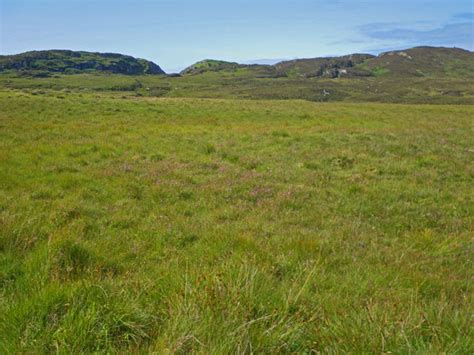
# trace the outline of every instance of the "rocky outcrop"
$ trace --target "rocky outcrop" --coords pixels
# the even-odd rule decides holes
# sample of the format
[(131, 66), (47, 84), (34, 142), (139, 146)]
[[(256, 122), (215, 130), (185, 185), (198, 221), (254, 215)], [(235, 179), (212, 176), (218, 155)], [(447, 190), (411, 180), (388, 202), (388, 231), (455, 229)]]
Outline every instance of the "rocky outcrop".
[(16, 55), (4, 56), (0, 56), (0, 71), (10, 70), (21, 71), (35, 71), (59, 73), (103, 72), (107, 72), (116, 74), (137, 75), (145, 74), (160, 75), (165, 73), (158, 65), (150, 61), (116, 53), (99, 53), (78, 51), (62, 50), (48, 50), (46, 51), (32, 51)]

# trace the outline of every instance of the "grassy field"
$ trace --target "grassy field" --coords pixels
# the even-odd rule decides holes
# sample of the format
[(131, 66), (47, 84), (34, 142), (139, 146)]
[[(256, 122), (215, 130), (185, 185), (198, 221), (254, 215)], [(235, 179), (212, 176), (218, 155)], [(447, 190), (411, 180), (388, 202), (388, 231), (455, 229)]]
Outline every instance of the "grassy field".
[(234, 73), (209, 73), (179, 77), (168, 77), (153, 75), (142, 75), (138, 76), (97, 74), (57, 75), (45, 78), (38, 78), (5, 73), (0, 74), (0, 87), (40, 95), (66, 95), (71, 92), (84, 93), (109, 93), (114, 96), (120, 95), (142, 97), (170, 97), (273, 100), (302, 99), (315, 102), (371, 102), (425, 104), (474, 104), (473, 76), (459, 77), (380, 77), (328, 79), (322, 78), (257, 78), (254, 73), (242, 70)]
[(0, 91), (0, 348), (3, 353), (139, 351), (220, 353), (333, 352), (427, 352), (472, 353), (474, 349), (472, 325), (473, 302), (472, 275), (473, 248), (474, 106), (369, 104), (141, 97), (107, 93), (39, 91), (45, 88), (26, 90)]

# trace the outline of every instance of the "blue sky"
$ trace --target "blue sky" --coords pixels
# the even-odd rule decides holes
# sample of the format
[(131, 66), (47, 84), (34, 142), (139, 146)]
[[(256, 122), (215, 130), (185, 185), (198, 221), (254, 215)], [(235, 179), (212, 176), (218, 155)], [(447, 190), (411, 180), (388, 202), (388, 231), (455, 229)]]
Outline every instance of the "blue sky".
[(358, 52), (376, 53), (386, 50), (406, 48), (418, 45), (453, 46), (474, 50), (474, 0), (466, 0), (238, 0), (70, 0), (0, 0), (0, 54), (10, 54), (37, 49), (67, 49), (122, 53), (153, 60), (169, 72), (177, 71), (201, 59), (212, 58), (243, 62), (269, 62), (280, 59), (336, 55)]

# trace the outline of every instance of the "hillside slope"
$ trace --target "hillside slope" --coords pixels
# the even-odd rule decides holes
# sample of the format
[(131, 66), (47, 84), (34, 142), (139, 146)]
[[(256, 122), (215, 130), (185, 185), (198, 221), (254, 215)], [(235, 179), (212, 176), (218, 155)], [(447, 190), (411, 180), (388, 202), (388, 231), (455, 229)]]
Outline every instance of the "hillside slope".
[(376, 57), (369, 60), (362, 66), (375, 73), (400, 76), (474, 76), (474, 53), (467, 50), (456, 48), (430, 47), (417, 47), (405, 50), (387, 52), (383, 53)]
[(337, 57), (297, 59), (288, 61), (283, 61), (273, 65), (247, 64), (208, 59), (195, 63), (182, 71), (180, 75), (192, 75), (203, 74), (208, 72), (229, 73), (249, 73), (257, 75), (262, 75), (274, 77), (318, 77), (333, 78), (345, 75), (368, 76), (372, 75), (367, 69), (357, 70), (354, 67), (375, 56), (368, 54), (353, 54), (351, 55)]
[(316, 58), (300, 59), (285, 61), (275, 64), (274, 66), (279, 74), (285, 76), (321, 77), (325, 77), (334, 78), (345, 75), (370, 76), (370, 72), (357, 71), (353, 68), (357, 65), (363, 63), (375, 56), (368, 54), (353, 54), (339, 57)]
[(234, 62), (223, 61), (221, 60), (205, 59), (194, 64), (184, 69), (180, 74), (184, 75), (189, 74), (193, 75), (203, 73), (209, 71), (233, 71), (239, 68), (244, 66), (244, 65)]
[(248, 64), (240, 64), (236, 62), (231, 62), (219, 60), (207, 59), (198, 62), (184, 69), (180, 74), (183, 75), (195, 75), (202, 74), (207, 72), (228, 73), (246, 73), (251, 74), (254, 76), (275, 76), (276, 72), (276, 68), (270, 65)]
[(212, 60), (201, 61), (185, 69), (181, 75), (194, 75), (209, 72), (217, 72), (221, 73), (234, 72), (245, 70), (250, 73), (254, 72), (260, 74), (264, 72), (267, 76), (297, 78), (327, 78), (381, 76), (401, 76), (422, 77), (426, 76), (447, 77), (469, 77), (474, 76), (474, 53), (466, 50), (455, 48), (431, 47), (416, 47), (411, 49), (382, 53), (377, 56), (369, 54), (354, 54), (337, 57), (325, 57), (298, 59), (280, 62), (274, 65), (246, 65), (237, 63)]
[(137, 75), (142, 74), (166, 74), (157, 64), (143, 59), (139, 59), (126, 55), (111, 53), (98, 53), (81, 51), (59, 50), (46, 50), (44, 51), (35, 51), (27, 52), (15, 55), (0, 56), (0, 71), (11, 70), (26, 72), (30, 71), (48, 73), (48, 72), (61, 73), (72, 73), (91, 72), (95, 71), (119, 74)]

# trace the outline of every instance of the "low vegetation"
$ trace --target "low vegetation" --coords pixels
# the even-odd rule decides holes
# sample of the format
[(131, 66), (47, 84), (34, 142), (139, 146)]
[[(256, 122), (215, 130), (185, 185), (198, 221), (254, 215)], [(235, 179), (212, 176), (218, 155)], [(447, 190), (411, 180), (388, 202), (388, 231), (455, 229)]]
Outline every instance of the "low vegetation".
[(186, 97), (203, 98), (277, 100), (300, 99), (317, 102), (367, 102), (437, 104), (474, 104), (474, 88), (470, 78), (389, 77), (382, 75), (378, 77), (329, 79), (323, 78), (261, 78), (249, 77), (246, 69), (239, 72), (227, 74), (210, 72), (206, 74), (177, 77), (89, 74), (67, 75), (56, 75), (50, 78), (19, 77), (15, 74), (7, 75), (0, 75), (0, 86), (19, 92), (28, 93), (39, 96), (66, 96), (70, 93), (87, 94), (95, 93), (131, 97)]
[[(1, 75), (0, 108), (0, 348), (3, 353), (84, 352), (120, 352), (135, 351), (224, 353), (357, 352), (394, 353), (425, 352), (472, 353), (474, 347), (472, 329), (472, 242), (474, 219), (473, 183), (474, 171), (472, 146), (474, 107), (465, 105), (405, 105), (370, 103), (320, 103), (298, 100), (276, 101), (261, 100), (267, 96), (295, 97), (301, 88), (339, 92), (328, 85), (337, 81), (274, 81), (271, 85), (258, 79), (215, 78), (210, 73), (183, 78), (80, 75), (36, 78)], [(367, 88), (370, 79), (353, 80), (351, 90), (340, 89), (340, 100), (363, 98), (385, 100)], [(426, 90), (448, 90), (454, 82), (416, 78), (409, 91), (416, 102)], [(472, 90), (465, 81), (456, 82), (464, 90), (459, 101), (472, 101)], [(180, 96), (230, 96), (234, 100), (167, 97)], [(401, 82), (389, 92), (405, 92)], [(373, 85), (388, 94), (384, 83)], [(242, 86), (225, 85), (241, 79)], [(350, 84), (339, 79), (341, 89)], [(258, 100), (235, 100), (247, 96)]]

